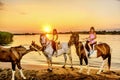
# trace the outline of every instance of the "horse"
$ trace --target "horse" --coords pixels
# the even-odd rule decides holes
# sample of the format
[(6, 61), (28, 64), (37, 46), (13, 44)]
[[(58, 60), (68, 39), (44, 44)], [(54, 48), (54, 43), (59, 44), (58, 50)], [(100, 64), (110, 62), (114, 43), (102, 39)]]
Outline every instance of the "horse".
[[(105, 65), (106, 60), (108, 59), (107, 64), (108, 62), (108, 70), (110, 70), (111, 62), (111, 55), (110, 46), (106, 43), (98, 43), (100, 44), (95, 44), (94, 46), (94, 50), (96, 50), (96, 55), (97, 53), (96, 58), (101, 57), (102, 57), (103, 61), (102, 65), (101, 66), (101, 67), (97, 73), (98, 74), (100, 74), (102, 71)], [(77, 33), (72, 33), (72, 34), (71, 38), (74, 39), (75, 49), (76, 47), (76, 52), (78, 56), (80, 61), (80, 65), (82, 65), (83, 60), (83, 58), (88, 68), (87, 74), (90, 74), (90, 70), (88, 62), (88, 58), (89, 59), (87, 55), (87, 52), (91, 50), (88, 49), (88, 46), (85, 46), (83, 44), (80, 40), (79, 42), (79, 34)], [(82, 66), (80, 69), (80, 72), (82, 72)], [(86, 44), (87, 45), (87, 41)], [(92, 59), (91, 57), (90, 59)]]
[(30, 44), (29, 49), (27, 49), (21, 45), (19, 46), (12, 47), (8, 48), (5, 48), (1, 46), (0, 47), (0, 61), (3, 62), (11, 62), (12, 70), (12, 76), (11, 80), (15, 80), (15, 76), (16, 64), (20, 72), (21, 77), (24, 79), (26, 79), (26, 78), (23, 73), (22, 71), (21, 62), (22, 57), (26, 54), (32, 51), (38, 51), (36, 50), (35, 50)]
[[(72, 40), (69, 40), (69, 42), (63, 42), (59, 44), (62, 47), (56, 50), (56, 52), (53, 47), (53, 44), (52, 44), (53, 41), (47, 39), (46, 43), (44, 45), (46, 44), (46, 46), (44, 46), (41, 44), (42, 45), (42, 48), (34, 42), (32, 42), (32, 46), (33, 46), (38, 49), (39, 51), (42, 51), (47, 60), (47, 63), (48, 63), (48, 69), (47, 69), (49, 72), (52, 72), (52, 56), (54, 56), (56, 53), (57, 52), (57, 56), (61, 56), (62, 55), (64, 56), (64, 60), (65, 60), (64, 65), (62, 67), (65, 68), (66, 65), (66, 61), (67, 61), (67, 55), (69, 56), (69, 59), (71, 64), (71, 68), (73, 68), (73, 64), (72, 64), (71, 47), (73, 43), (72, 42), (73, 42)], [(41, 41), (43, 41), (43, 39), (41, 39), (40, 43), (41, 43)], [(47, 45), (46, 43), (48, 43)], [(67, 54), (67, 55), (66, 54)]]

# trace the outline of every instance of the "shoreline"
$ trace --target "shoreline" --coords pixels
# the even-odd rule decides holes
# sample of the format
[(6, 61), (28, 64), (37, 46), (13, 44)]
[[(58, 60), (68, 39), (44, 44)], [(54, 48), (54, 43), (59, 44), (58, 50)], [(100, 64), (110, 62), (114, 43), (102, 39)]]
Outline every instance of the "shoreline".
[[(47, 69), (48, 67), (48, 65), (46, 64), (40, 64), (42, 65), (38, 64), (27, 64), (23, 63), (21, 64), (22, 68), (22, 69), (31, 70), (36, 70), (43, 69)], [(11, 70), (11, 63), (9, 62), (0, 62), (0, 68), (10, 68)], [(52, 67), (54, 68), (58, 67), (56, 68), (61, 67), (61, 69), (63, 65), (54, 65), (54, 63)], [(109, 69), (112, 71), (120, 71), (119, 69)], [(79, 66), (74, 66), (73, 64), (73, 68), (78, 68), (79, 70), (80, 66), (78, 65)], [(90, 66), (91, 69), (100, 69), (96, 67), (92, 67)], [(66, 65), (66, 68), (70, 68), (70, 65)], [(86, 66), (84, 65), (81, 67), (86, 68)], [(17, 69), (17, 66), (16, 67)]]
[[(47, 69), (48, 68), (47, 65), (38, 65), (26, 64), (22, 64), (23, 71), (24, 75), (28, 78), (25, 80), (120, 80), (120, 70), (114, 70), (103, 72), (100, 74), (96, 74), (98, 70), (99, 69), (93, 68), (91, 69), (90, 74), (91, 75), (87, 75), (87, 69), (84, 68), (82, 72), (83, 73), (79, 73), (79, 68), (72, 66), (75, 68), (71, 68), (67, 65), (66, 64), (66, 68), (62, 68), (62, 66), (54, 66), (53, 64), (53, 70), (52, 72), (48, 72)], [(11, 73), (12, 75), (11, 68), (11, 64), (9, 63), (4, 63), (0, 62), (0, 80), (10, 80), (11, 78)], [(16, 80), (21, 80), (22, 78), (20, 76), (18, 69), (16, 71)]]

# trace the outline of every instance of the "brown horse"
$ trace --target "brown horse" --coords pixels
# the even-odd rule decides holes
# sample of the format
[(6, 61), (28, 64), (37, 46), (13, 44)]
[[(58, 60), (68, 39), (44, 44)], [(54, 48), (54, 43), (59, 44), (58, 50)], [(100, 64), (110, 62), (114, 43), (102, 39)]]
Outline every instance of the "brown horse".
[(26, 48), (20, 45), (20, 46), (13, 47), (9, 48), (4, 48), (0, 46), (0, 61), (3, 62), (11, 62), (12, 68), (12, 80), (15, 80), (15, 76), (16, 64), (20, 72), (22, 78), (25, 79), (26, 79), (26, 78), (23, 73), (22, 71), (21, 62), (22, 57), (26, 54), (32, 51), (35, 51), (34, 47), (33, 49), (32, 46), (29, 46), (30, 49), (26, 49)]
[(79, 41), (79, 35), (76, 33), (72, 32), (72, 35), (70, 37), (70, 41), (71, 39), (72, 43), (76, 44), (75, 45), (77, 56), (78, 56), (80, 61), (80, 65), (84, 64), (83, 63), (83, 59), (85, 61), (86, 65), (88, 65), (88, 61), (87, 57), (85, 53), (84, 46), (83, 47), (82, 42)]
[[(101, 44), (97, 44), (94, 46), (94, 50), (98, 51), (97, 52), (97, 56), (95, 57), (99, 58), (97, 57), (102, 57), (103, 61), (102, 65), (100, 69), (97, 73), (98, 74), (100, 74), (104, 67), (106, 59), (108, 58), (108, 68), (110, 71), (111, 61), (111, 57), (110, 48), (108, 44), (104, 43), (99, 43)], [(77, 33), (72, 33), (71, 38), (72, 39), (74, 39), (74, 43), (76, 48), (76, 52), (79, 57), (81, 66), (83, 64), (82, 63), (83, 59), (85, 60), (86, 65), (88, 65), (87, 51), (88, 50), (90, 50), (88, 48), (83, 45), (81, 41), (79, 41), (79, 34)], [(89, 66), (88, 68), (89, 68), (87, 73), (89, 74), (90, 70)], [(82, 67), (81, 67), (80, 72), (82, 71)]]

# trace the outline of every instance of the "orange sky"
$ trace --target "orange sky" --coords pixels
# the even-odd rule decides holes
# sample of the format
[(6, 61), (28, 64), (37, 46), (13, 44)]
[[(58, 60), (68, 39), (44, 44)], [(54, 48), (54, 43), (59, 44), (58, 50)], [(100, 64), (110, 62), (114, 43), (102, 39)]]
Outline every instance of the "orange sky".
[(90, 27), (93, 26), (97, 29), (95, 30), (115, 30), (119, 29), (120, 31), (120, 1), (118, 0), (1, 0), (0, 3), (0, 30), (4, 31), (17, 32), (39, 32), (43, 31), (43, 27), (46, 25), (51, 25), (53, 29), (54, 28), (58, 29), (58, 31), (78, 31), (89, 30)]

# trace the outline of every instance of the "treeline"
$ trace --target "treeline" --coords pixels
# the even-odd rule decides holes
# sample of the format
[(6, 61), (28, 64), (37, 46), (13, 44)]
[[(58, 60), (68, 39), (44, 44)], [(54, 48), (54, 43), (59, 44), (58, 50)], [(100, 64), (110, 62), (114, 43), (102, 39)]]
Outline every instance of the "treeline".
[(41, 33), (39, 33), (14, 33), (14, 35), (37, 35)]
[[(120, 31), (107, 31), (103, 30), (105, 31), (96, 31), (97, 34), (101, 34), (105, 35), (108, 34), (115, 35), (113, 34), (118, 35), (116, 34), (120, 35)], [(89, 34), (89, 31), (76, 31), (77, 33), (82, 34)], [(59, 34), (70, 34), (71, 32), (72, 31), (68, 32), (59, 32)]]
[(0, 31), (0, 45), (5, 45), (11, 43), (13, 40), (13, 34), (8, 32), (4, 32)]
[[(120, 35), (120, 31), (108, 31), (102, 30), (104, 31), (96, 31), (97, 34), (104, 34), (102, 35), (108, 34), (113, 35), (115, 34), (118, 35), (116, 34)], [(38, 35), (43, 33), (14, 33), (14, 35)], [(89, 34), (89, 31), (74, 31), (80, 34)], [(70, 34), (72, 32), (70, 31), (66, 32), (57, 32), (60, 34)], [(51, 34), (53, 33), (49, 33), (47, 34)]]

